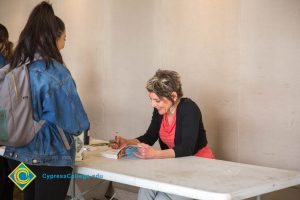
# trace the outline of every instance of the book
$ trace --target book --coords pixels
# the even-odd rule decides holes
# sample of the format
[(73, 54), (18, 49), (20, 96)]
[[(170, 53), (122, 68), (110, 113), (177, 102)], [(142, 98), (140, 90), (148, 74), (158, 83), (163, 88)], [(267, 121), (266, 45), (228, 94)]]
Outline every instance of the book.
[(135, 156), (135, 152), (137, 154), (139, 153), (137, 145), (129, 145), (119, 149), (111, 149), (105, 150), (100, 153), (103, 157), (115, 159), (121, 159), (134, 158), (138, 158)]
[(107, 146), (110, 144), (110, 141), (103, 140), (97, 139), (90, 137), (89, 138), (89, 143), (88, 145), (84, 145), (84, 149), (88, 151), (92, 151), (101, 150), (101, 151), (106, 150), (110, 147)]
[(89, 144), (87, 145), (94, 146), (104, 146), (109, 144), (110, 142), (109, 141), (97, 139), (90, 137), (89, 140)]

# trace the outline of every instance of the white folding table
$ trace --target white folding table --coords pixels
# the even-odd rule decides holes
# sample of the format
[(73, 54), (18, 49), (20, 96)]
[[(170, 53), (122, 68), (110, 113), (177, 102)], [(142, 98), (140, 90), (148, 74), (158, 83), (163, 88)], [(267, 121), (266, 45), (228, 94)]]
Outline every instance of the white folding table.
[(257, 200), (261, 199), (260, 195), (300, 184), (300, 172), (252, 165), (245, 164), (220, 160), (214, 160), (196, 157), (192, 156), (188, 157), (168, 159), (151, 159), (147, 160), (133, 159), (125, 159), (117, 160), (101, 157), (98, 150), (93, 152), (85, 152), (85, 156), (84, 160), (76, 163), (75, 173), (93, 176), (100, 176), (102, 179), (134, 186), (141, 187), (201, 200), (235, 200), (244, 199), (256, 196)]

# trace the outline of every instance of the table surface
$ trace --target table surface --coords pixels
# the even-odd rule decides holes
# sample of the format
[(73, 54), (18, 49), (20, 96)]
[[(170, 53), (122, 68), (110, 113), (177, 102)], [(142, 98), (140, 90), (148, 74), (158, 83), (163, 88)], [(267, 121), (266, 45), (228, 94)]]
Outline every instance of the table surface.
[(133, 159), (124, 159), (118, 160), (105, 158), (100, 155), (100, 150), (90, 152), (85, 151), (84, 160), (76, 163), (76, 173), (87, 175), (101, 175), (103, 179), (121, 183), (160, 191), (188, 197), (196, 199), (215, 200), (233, 200), (249, 198), (270, 192), (286, 188), (300, 184), (300, 172), (258, 166), (219, 160), (214, 160), (192, 156), (188, 157), (168, 159), (151, 159), (147, 160)]

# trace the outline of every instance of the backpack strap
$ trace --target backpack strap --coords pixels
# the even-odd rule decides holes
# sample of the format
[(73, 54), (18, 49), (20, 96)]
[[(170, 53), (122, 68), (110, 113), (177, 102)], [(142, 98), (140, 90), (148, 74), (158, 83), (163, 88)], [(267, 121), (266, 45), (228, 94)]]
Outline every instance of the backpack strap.
[(38, 133), (46, 121), (45, 120), (41, 120), (37, 122), (38, 121), (33, 120), (34, 129), (34, 133)]
[(70, 146), (68, 141), (64, 133), (63, 129), (58, 126), (56, 126), (58, 130), (62, 140), (66, 149), (69, 150), (70, 150)]
[[(68, 141), (64, 133), (63, 129), (56, 125), (58, 131), (64, 145), (67, 150), (70, 150), (70, 146)], [(46, 122), (45, 120), (41, 120), (37, 122), (37, 121), (34, 120), (34, 127), (35, 133), (38, 133), (39, 131), (45, 123)]]

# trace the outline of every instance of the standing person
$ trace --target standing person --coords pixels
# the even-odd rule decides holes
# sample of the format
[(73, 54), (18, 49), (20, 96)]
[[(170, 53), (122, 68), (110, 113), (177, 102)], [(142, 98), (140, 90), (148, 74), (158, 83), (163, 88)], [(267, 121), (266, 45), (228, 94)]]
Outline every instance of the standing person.
[[(203, 125), (201, 113), (199, 108), (195, 102), (188, 98), (183, 98), (182, 86), (178, 72), (167, 70), (158, 70), (152, 78), (147, 83), (146, 88), (148, 92), (151, 103), (151, 105), (154, 109), (151, 122), (149, 127), (145, 134), (134, 139), (126, 139), (120, 136), (116, 136), (115, 143), (111, 144), (113, 148), (119, 148), (123, 146), (136, 144), (140, 143), (139, 154), (136, 156), (143, 159), (162, 158), (172, 158), (188, 156), (196, 156), (214, 159), (214, 155), (209, 147), (206, 136), (206, 132)], [(143, 200), (147, 200), (154, 199), (158, 200), (167, 199), (188, 199), (186, 198), (141, 188), (139, 192), (138, 199)], [(156, 149), (151, 147), (158, 139), (159, 141), (161, 149)]]
[[(0, 199), (7, 200), (12, 200), (13, 198), (13, 192), (14, 186), (13, 181), (9, 180), (8, 176), (11, 172), (8, 165), (7, 159), (1, 156), (0, 154)], [(7, 28), (2, 24), (0, 24), (0, 68), (7, 64), (8, 60), (11, 58), (13, 46), (13, 43), (9, 41), (9, 34)], [(4, 148), (5, 147), (0, 147), (0, 148)]]
[(13, 43), (9, 41), (9, 34), (7, 28), (2, 24), (0, 24), (0, 68), (1, 68), (5, 65), (10, 58), (12, 54), (13, 47)]
[[(51, 199), (64, 200), (67, 193), (70, 181), (70, 176), (65, 176), (71, 174), (75, 159), (75, 145), (73, 136), (79, 134), (89, 127), (89, 122), (76, 89), (75, 83), (68, 69), (64, 64), (60, 51), (58, 34), (59, 26), (51, 4), (47, 2), (43, 1), (33, 9), (24, 28), (21, 33), (10, 63), (12, 67), (17, 67), (20, 63), (24, 63), (27, 59), (31, 63), (28, 65), (32, 99), (33, 118), (37, 121), (43, 120), (46, 121), (30, 143), (21, 147), (6, 147), (4, 156), (8, 158), (9, 166), (14, 170), (22, 161), (37, 176), (24, 190), (24, 200), (46, 200)], [(63, 141), (63, 137), (60, 135), (57, 126), (62, 129), (67, 140), (67, 145)], [(56, 175), (57, 178), (49, 180), (43, 178), (45, 174)], [(58, 177), (65, 177), (60, 179)]]

